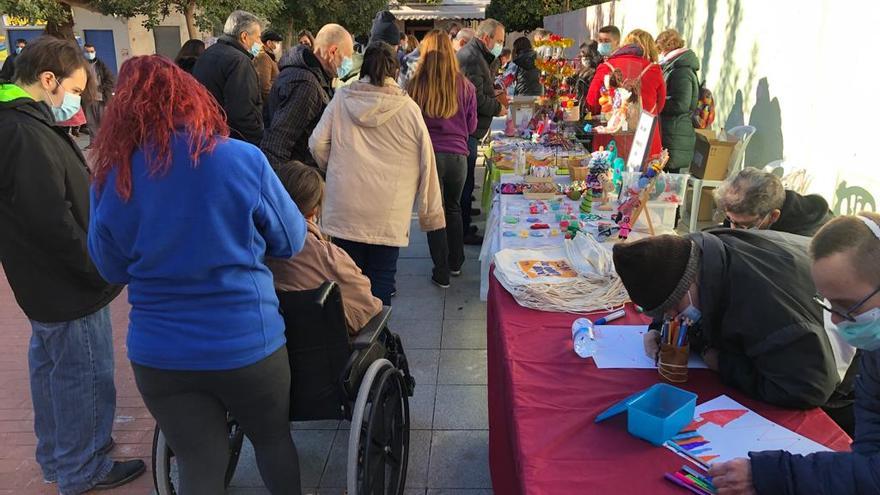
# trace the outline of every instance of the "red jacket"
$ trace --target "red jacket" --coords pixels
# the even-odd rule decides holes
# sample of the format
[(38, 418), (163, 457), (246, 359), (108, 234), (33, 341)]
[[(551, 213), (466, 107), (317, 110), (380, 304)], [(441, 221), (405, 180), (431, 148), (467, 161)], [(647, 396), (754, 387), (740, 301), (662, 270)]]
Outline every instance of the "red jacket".
[[(641, 79), (641, 94), (642, 106), (644, 110), (658, 116), (664, 107), (666, 96), (666, 89), (662, 71), (659, 65), (651, 62), (647, 59), (632, 52), (631, 46), (625, 46), (620, 49), (608, 59), (607, 63), (622, 71), (625, 80), (637, 79), (648, 64), (652, 65), (644, 74)], [(598, 102), (601, 90), (604, 85), (605, 76), (609, 74), (610, 69), (606, 63), (602, 63), (597, 68), (587, 94), (586, 101), (591, 113), (600, 114), (601, 107)], [(662, 148), (660, 129), (660, 121), (658, 117), (655, 126), (650, 155), (659, 154)]]

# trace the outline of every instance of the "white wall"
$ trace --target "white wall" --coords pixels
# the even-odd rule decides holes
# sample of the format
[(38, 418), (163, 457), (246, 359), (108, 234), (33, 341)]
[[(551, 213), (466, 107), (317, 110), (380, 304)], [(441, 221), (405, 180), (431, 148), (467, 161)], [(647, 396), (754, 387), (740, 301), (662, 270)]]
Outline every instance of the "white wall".
[[(602, 15), (571, 13), (585, 19), (581, 29), (595, 33), (598, 26), (613, 22), (625, 33), (638, 27), (655, 34), (668, 27), (677, 28), (704, 64), (701, 74), (717, 98), (717, 125), (722, 126), (729, 120), (756, 121), (760, 133), (750, 145), (749, 158), (758, 163), (781, 147), (787, 168), (805, 167), (813, 178), (811, 190), (832, 199), (837, 184), (842, 180), (865, 187), (880, 201), (880, 178), (872, 115), (877, 106), (871, 90), (878, 69), (873, 57), (871, 34), (880, 18), (880, 3), (870, 0), (850, 0), (846, 2), (826, 0), (617, 0), (587, 10), (603, 9)], [(740, 119), (738, 99), (742, 101)], [(565, 31), (566, 36), (578, 34)]]

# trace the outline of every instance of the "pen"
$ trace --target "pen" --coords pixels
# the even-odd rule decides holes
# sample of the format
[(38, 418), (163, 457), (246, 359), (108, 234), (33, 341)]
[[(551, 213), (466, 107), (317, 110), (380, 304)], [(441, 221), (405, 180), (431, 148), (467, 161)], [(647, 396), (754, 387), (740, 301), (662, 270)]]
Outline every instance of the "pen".
[(599, 319), (594, 323), (597, 325), (604, 325), (612, 321), (620, 318), (625, 315), (625, 310), (621, 309)]

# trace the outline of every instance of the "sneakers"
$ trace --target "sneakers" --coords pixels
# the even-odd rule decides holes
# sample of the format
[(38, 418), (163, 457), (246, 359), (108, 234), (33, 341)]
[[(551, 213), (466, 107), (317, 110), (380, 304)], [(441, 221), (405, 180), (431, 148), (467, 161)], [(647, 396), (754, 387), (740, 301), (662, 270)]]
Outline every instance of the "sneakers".
[(437, 286), (441, 288), (446, 289), (450, 287), (450, 284), (447, 280), (445, 283), (440, 281), (434, 276), (432, 276), (431, 279), (432, 283)]
[(456, 277), (461, 276), (462, 271), (460, 269), (456, 270), (450, 270), (450, 275)]
[(137, 478), (144, 473), (146, 469), (145, 464), (142, 460), (131, 460), (127, 461), (114, 461), (112, 469), (105, 478), (98, 482), (92, 489), (97, 490), (106, 490), (115, 488), (121, 486), (130, 482)]

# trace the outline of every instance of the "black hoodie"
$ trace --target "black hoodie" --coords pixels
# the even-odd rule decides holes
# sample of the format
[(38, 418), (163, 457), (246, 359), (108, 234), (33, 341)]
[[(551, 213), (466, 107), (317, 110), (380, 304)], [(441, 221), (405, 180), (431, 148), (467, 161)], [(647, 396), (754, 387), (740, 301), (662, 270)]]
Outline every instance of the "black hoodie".
[(266, 130), (260, 146), (274, 168), (290, 160), (299, 160), (309, 165), (317, 166), (308, 148), (308, 139), (319, 121), (333, 94), (332, 85), (333, 75), (327, 73), (311, 49), (304, 46), (297, 46), (286, 53), (279, 62), (280, 72), (271, 90), (266, 104), (265, 113)]
[(62, 322), (76, 320), (102, 309), (120, 293), (121, 287), (108, 284), (99, 274), (89, 256), (87, 246), (87, 230), (89, 222), (89, 174), (84, 157), (76, 145), (62, 129), (54, 126), (54, 120), (47, 106), (28, 97), (15, 85), (0, 85), (0, 140), (3, 144), (3, 158), (0, 162), (0, 256), (7, 278), (19, 305), (30, 319), (42, 322)]
[(811, 237), (826, 223), (833, 217), (826, 199), (818, 195), (803, 196), (793, 191), (786, 190), (785, 202), (782, 208), (780, 217), (769, 229)]

